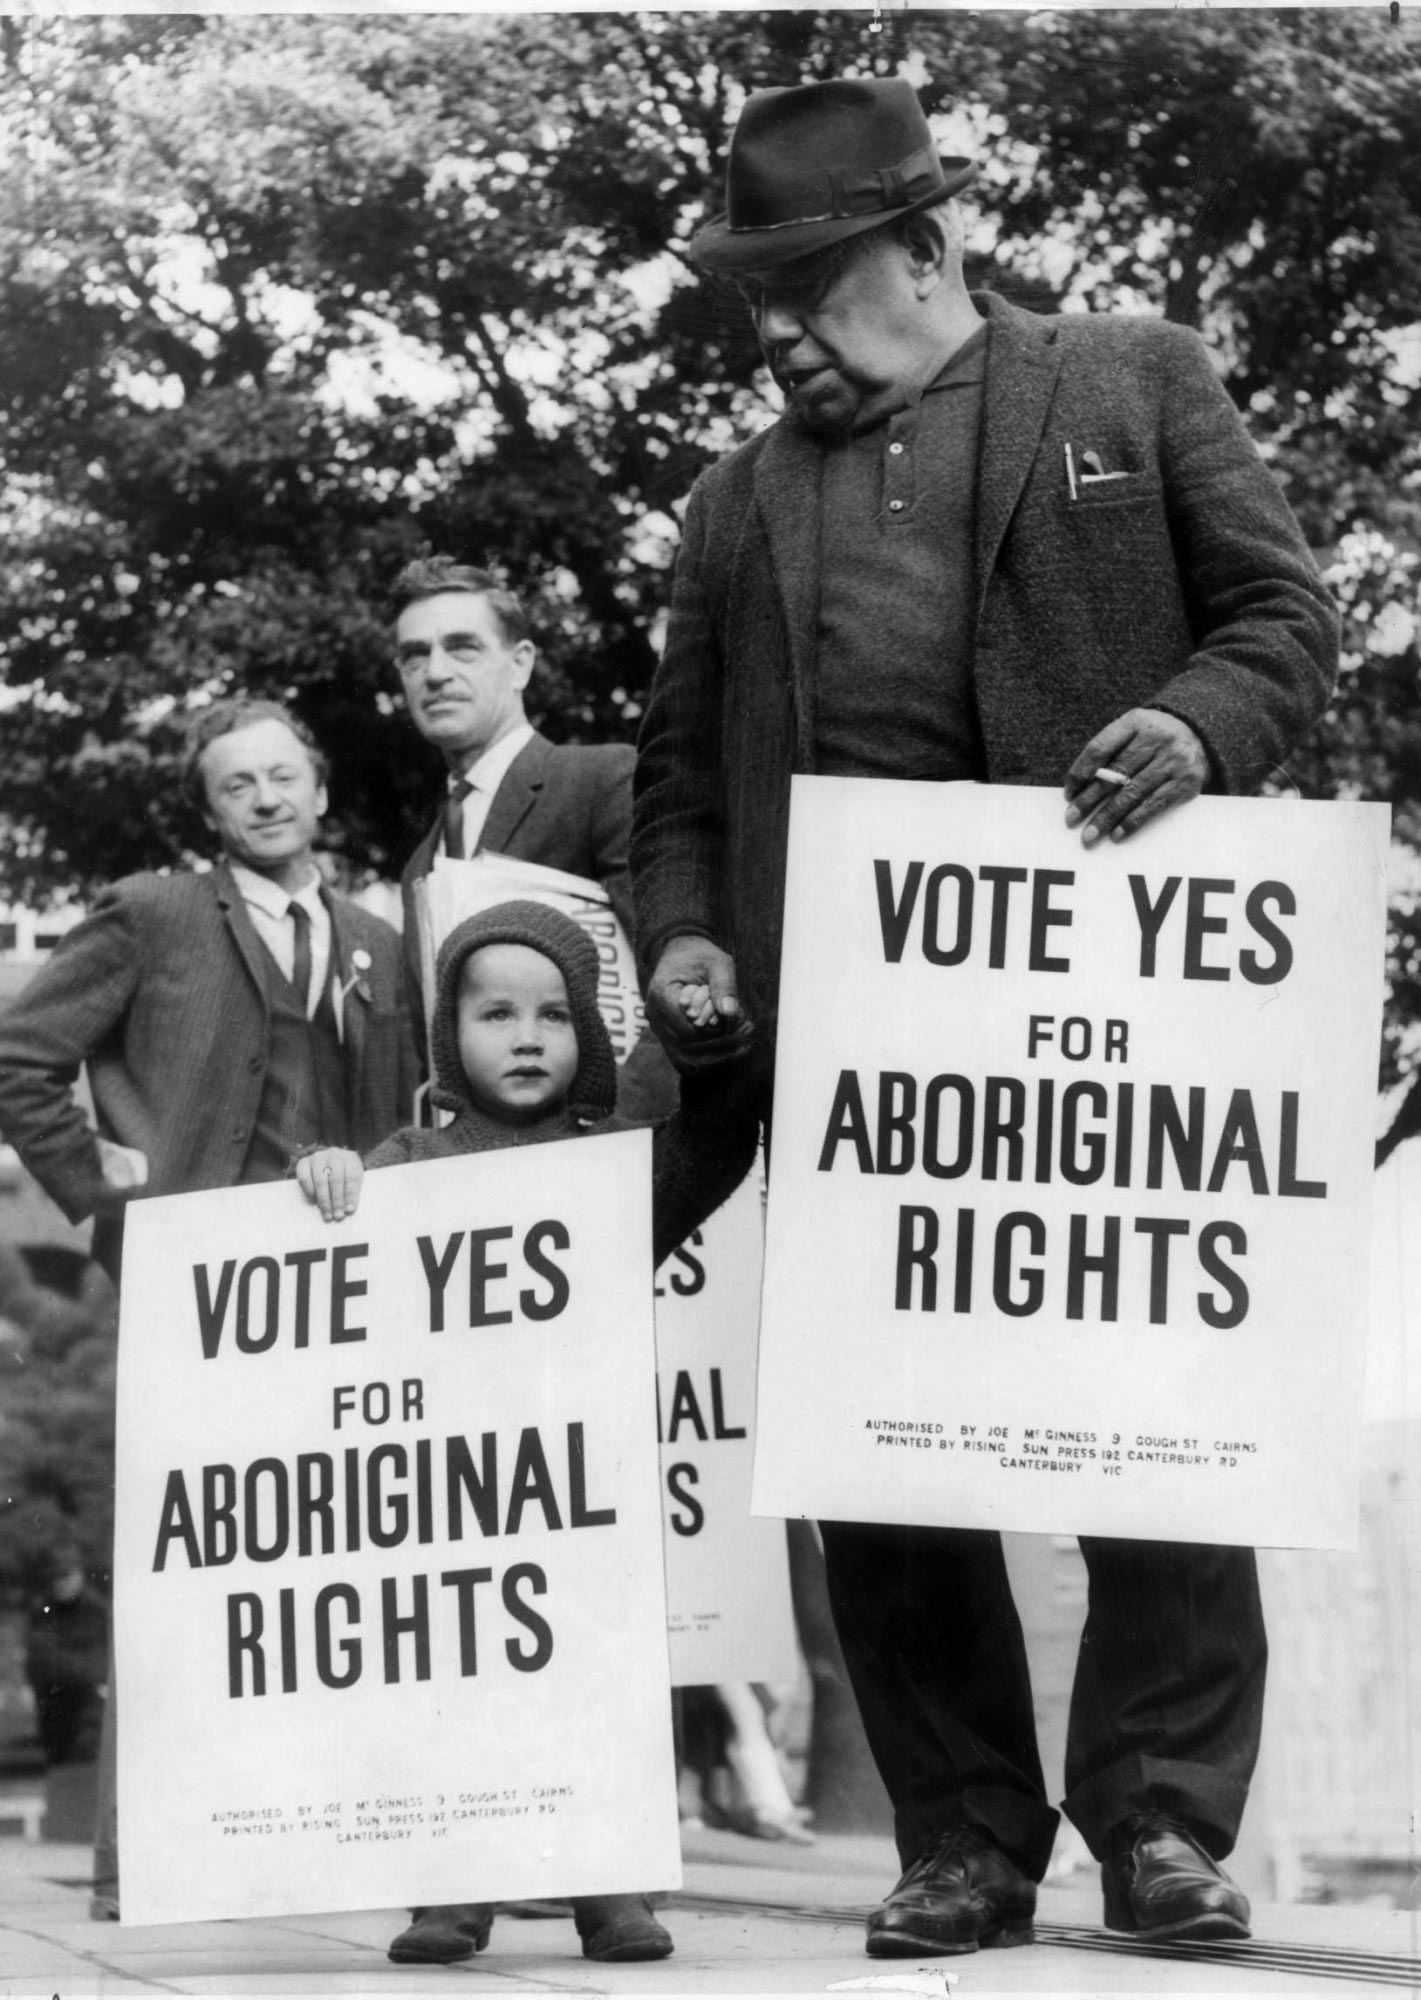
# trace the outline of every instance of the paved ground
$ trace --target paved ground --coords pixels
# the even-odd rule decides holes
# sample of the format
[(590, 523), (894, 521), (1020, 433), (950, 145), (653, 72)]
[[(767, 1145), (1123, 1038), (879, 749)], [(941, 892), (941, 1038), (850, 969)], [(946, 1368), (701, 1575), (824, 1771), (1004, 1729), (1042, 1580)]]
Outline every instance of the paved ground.
[(0, 1839), (0, 2000), (168, 1995), (443, 1995), (472, 1984), (501, 1995), (823, 1994), (846, 1982), (874, 1981), (869, 1995), (902, 1991), (963, 2000), (976, 1993), (1178, 1993), (1376, 1995), (1386, 1989), (1421, 1995), (1421, 1925), (1416, 1916), (1383, 1910), (1306, 1907), (1256, 1909), (1254, 1943), (1185, 1956), (1178, 1950), (1128, 1951), (1100, 1927), (1099, 1897), (1085, 1876), (1043, 1890), (1034, 1947), (888, 1965), (863, 1955), (861, 1915), (896, 1873), (888, 1841), (829, 1837), (812, 1848), (789, 1848), (722, 1833), (687, 1832), (685, 1883), (665, 1915), (678, 1943), (674, 1958), (651, 1966), (598, 1967), (581, 1960), (571, 1920), (498, 1919), (489, 1951), (464, 1965), (420, 1971), (390, 1966), (384, 1948), (403, 1919), (398, 1910), (139, 1929), (87, 1920), (87, 1849)]

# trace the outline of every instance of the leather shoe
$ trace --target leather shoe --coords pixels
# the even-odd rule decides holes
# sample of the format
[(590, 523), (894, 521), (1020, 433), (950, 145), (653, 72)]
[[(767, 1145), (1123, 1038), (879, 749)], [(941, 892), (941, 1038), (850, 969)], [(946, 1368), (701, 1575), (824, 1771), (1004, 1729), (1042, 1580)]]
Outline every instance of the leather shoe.
[(1105, 1926), (1147, 1941), (1242, 1939), (1249, 1938), (1249, 1901), (1210, 1857), (1184, 1823), (1165, 1814), (1149, 1813), (1132, 1817), (1112, 1830), (1102, 1871)]
[(963, 1824), (950, 1830), (927, 1848), (907, 1870), (891, 1894), (868, 1918), (866, 1952), (872, 1957), (910, 1957), (964, 1953), (983, 1947), (1007, 1947), (1032, 1943), (1037, 1886), (1020, 1867), (985, 1835)]
[(423, 1907), (412, 1910), (412, 1924), (394, 1939), (388, 1949), (389, 1960), (401, 1964), (453, 1963), (473, 1956), (488, 1945), (494, 1914), (493, 1904), (488, 1903)]
[(638, 1894), (572, 1898), (572, 1909), (584, 1957), (603, 1962), (625, 1962), (664, 1959), (675, 1949), (671, 1935), (654, 1917), (648, 1897)]

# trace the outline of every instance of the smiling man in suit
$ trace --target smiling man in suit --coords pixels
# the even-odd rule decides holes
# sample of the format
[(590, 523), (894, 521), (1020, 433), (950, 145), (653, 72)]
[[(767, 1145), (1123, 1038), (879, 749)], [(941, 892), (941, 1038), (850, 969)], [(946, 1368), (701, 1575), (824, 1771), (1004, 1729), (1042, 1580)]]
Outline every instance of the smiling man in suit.
[[(640, 738), (632, 862), (650, 1019), (680, 1067), (710, 1066), (734, 1053), (752, 1020), (770, 1097), (791, 773), (1064, 786), (1064, 820), (1087, 844), (1120, 839), (1202, 791), (1251, 792), (1322, 710), (1336, 669), (1338, 623), (1307, 547), (1193, 332), (1154, 319), (1032, 315), (965, 287), (957, 195), (975, 173), (969, 161), (939, 159), (914, 89), (899, 80), (825, 82), (752, 94), (730, 145), (726, 212), (692, 239), (692, 259), (739, 284), (787, 409), (780, 421), (703, 474), (689, 500), (666, 645)], [(921, 1955), (1027, 1942), (1058, 1818), (1045, 1796), (1021, 1629), (996, 1534), (823, 1523), (831, 1602), (870, 1741), (894, 1806), (903, 1879), (868, 1921), (870, 1955)], [(1107, 1925), (1147, 1940), (1246, 1937), (1248, 1902), (1217, 1864), (1232, 1848), (1257, 1752), (1267, 1652), (1251, 1551), (1094, 1538), (1081, 1544), (1091, 1588), (1070, 1716), (1064, 1806), (1101, 1863)]]
[[(327, 802), (324, 760), (305, 728), (275, 702), (235, 700), (216, 703), (197, 716), (189, 740), (184, 784), (222, 852), (211, 871), (132, 875), (106, 889), (0, 1019), (0, 1131), (72, 1221), (96, 1215), (95, 1254), (117, 1276), (123, 1208), (129, 1198), (278, 1180), (299, 1148), (340, 1130), (355, 1148), (370, 1148), (408, 1118), (417, 1078), (396, 935), (389, 925), (325, 888), (311, 852)], [(74, 1100), (73, 1084), (87, 1064), (98, 1129)]]
[[(134, 1198), (281, 1180), (302, 1147), (343, 1134), (342, 1143), (367, 1151), (408, 1119), (417, 1079), (398, 938), (390, 926), (325, 888), (311, 852), (327, 802), (324, 759), (304, 726), (275, 702), (234, 699), (213, 704), (192, 725), (185, 770), (187, 794), (216, 838), (222, 857), (211, 871), (132, 875), (107, 888), (0, 1019), (0, 1132), (72, 1222), (95, 1215), (94, 1256), (118, 1279), (124, 1208)], [(113, 1810), (113, 1705), (104, 1728), (93, 1915), (118, 1916), (118, 1862)], [(87, 1065), (98, 1129), (91, 1126), (72, 1089)]]
[[(556, 745), (533, 726), (523, 700), (537, 657), (521, 601), (488, 571), (436, 555), (409, 564), (395, 580), (395, 660), (414, 727), (445, 757), (449, 782), (441, 809), (402, 872), (405, 956), (412, 997), (421, 995), (414, 889), (442, 854), (458, 860), (483, 853), (504, 855), (591, 880), (602, 887), (629, 940), (634, 936), (628, 858), (634, 752), (629, 744)], [(635, 1119), (664, 1116), (675, 1107), (674, 1081), (654, 1039), (645, 1036), (620, 1073), (618, 1109)]]

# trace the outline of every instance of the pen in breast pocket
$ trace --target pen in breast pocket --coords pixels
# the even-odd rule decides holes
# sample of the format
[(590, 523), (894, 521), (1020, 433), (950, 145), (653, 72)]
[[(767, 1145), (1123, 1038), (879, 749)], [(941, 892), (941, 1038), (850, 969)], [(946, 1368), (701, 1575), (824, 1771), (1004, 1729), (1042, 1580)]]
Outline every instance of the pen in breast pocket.
[(1078, 496), (1078, 488), (1071, 443), (1067, 441), (1064, 446), (1064, 455), (1069, 494), (1070, 500), (1075, 501)]

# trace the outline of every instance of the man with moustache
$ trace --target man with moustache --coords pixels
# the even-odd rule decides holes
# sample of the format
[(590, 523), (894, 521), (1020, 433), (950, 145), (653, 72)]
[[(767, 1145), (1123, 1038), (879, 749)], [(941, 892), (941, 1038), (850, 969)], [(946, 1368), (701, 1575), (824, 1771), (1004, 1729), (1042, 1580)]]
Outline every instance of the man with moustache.
[[(555, 745), (529, 721), (523, 699), (537, 659), (526, 614), (518, 597), (488, 571), (438, 555), (410, 563), (395, 580), (395, 658), (411, 720), (421, 735), (444, 755), (449, 783), (440, 811), (401, 874), (406, 965), (419, 1028), (424, 1023), (414, 885), (430, 873), (439, 854), (460, 859), (482, 853), (504, 855), (591, 880), (601, 886), (630, 941), (633, 919), (628, 862), (634, 753), (629, 744)], [(618, 1110), (635, 1119), (657, 1119), (675, 1108), (674, 1081), (654, 1039), (645, 1035), (619, 1072)]]
[[(787, 409), (779, 422), (702, 475), (689, 501), (665, 651), (640, 737), (632, 862), (650, 1019), (680, 1067), (712, 1066), (738, 1049), (754, 1023), (769, 1106), (791, 773), (1059, 785), (1084, 845), (1123, 838), (1203, 791), (1252, 792), (1323, 708), (1336, 669), (1338, 625), (1310, 554), (1194, 334), (1151, 318), (1037, 317), (965, 288), (957, 195), (975, 173), (967, 160), (939, 160), (913, 87), (895, 79), (819, 83), (751, 95), (730, 146), (727, 210), (692, 239), (692, 260), (739, 283)], [(911, 1956), (1027, 1942), (1058, 1819), (1045, 1797), (1022, 1631), (995, 1533), (822, 1523), (831, 1602), (868, 1736), (894, 1806), (903, 1878), (867, 1923), (871, 1956)], [(1068, 1728), (1065, 1808), (1101, 1865), (1107, 1926), (1147, 1940), (1247, 1937), (1248, 1901), (1218, 1866), (1234, 1842), (1257, 1752), (1267, 1654), (1252, 1551), (1094, 1538), (1081, 1541), (1091, 1587)]]

